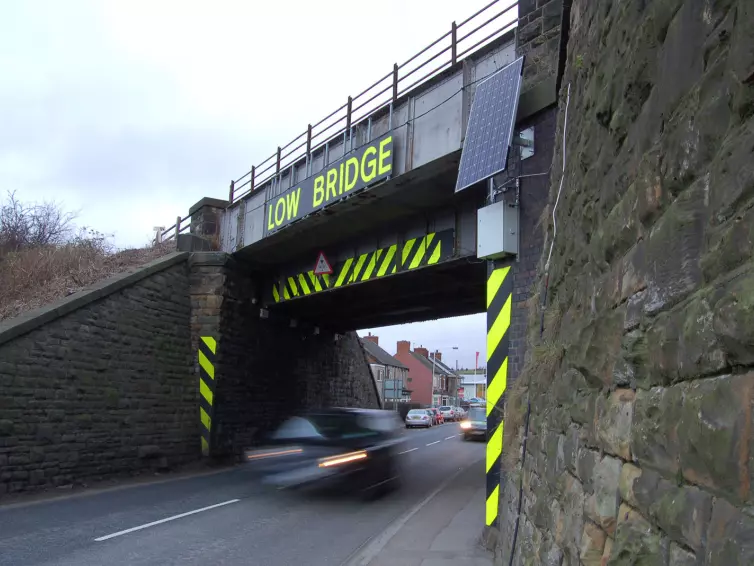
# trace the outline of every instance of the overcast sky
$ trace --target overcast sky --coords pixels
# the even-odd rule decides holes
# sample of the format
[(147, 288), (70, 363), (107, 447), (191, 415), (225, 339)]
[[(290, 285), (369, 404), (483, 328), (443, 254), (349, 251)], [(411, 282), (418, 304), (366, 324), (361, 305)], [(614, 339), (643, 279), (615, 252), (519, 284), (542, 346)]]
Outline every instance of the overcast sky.
[[(78, 223), (112, 235), (117, 247), (142, 246), (150, 240), (153, 226), (168, 226), (202, 196), (226, 198), (228, 184), (302, 131), (387, 72), (445, 32), (454, 19), (459, 22), (486, 4), (488, 0), (383, 0), (379, 3), (344, 0), (213, 1), (167, 0), (4, 0), (0, 6), (0, 194), (15, 190), (22, 201), (54, 200), (79, 213)], [(472, 365), (474, 352), (483, 346), (484, 325), (477, 316), (473, 322), (427, 323), (418, 330), (401, 330), (406, 339), (451, 345), (463, 341)]]

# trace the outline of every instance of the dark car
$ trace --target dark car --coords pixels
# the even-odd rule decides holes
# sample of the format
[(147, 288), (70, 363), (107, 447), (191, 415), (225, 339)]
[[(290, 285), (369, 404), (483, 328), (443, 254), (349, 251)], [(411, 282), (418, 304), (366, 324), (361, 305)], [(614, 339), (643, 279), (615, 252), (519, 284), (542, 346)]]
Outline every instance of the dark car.
[(398, 484), (399, 474), (396, 458), (396, 448), (405, 440), (399, 432), (403, 424), (395, 412), (367, 409), (331, 408), (308, 412), (288, 419), (265, 440), (263, 447), (245, 451), (244, 460), (252, 471), (260, 475), (263, 482), (281, 488), (334, 488), (371, 494), (382, 493)]
[(472, 438), (483, 439), (486, 437), (486, 411), (485, 407), (477, 406), (470, 406), (466, 418), (459, 424), (462, 431), (464, 440), (468, 440)]

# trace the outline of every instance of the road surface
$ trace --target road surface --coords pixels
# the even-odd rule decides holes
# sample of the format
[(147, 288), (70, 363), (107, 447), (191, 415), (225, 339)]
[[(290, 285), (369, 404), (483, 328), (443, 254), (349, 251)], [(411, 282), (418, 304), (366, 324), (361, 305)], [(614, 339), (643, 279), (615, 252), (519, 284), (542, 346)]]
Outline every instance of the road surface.
[[(450, 423), (427, 430), (409, 430), (400, 457), (404, 466), (403, 489), (379, 500), (367, 503), (351, 498), (329, 498), (274, 491), (252, 482), (242, 467), (209, 475), (139, 486), (32, 504), (0, 507), (0, 566), (68, 565), (72, 566), (133, 565), (230, 565), (245, 564), (271, 566), (340, 566), (392, 523), (414, 509), (442, 486), (453, 480), (483, 483), (484, 443), (461, 441), (457, 424)], [(480, 474), (458, 473), (470, 466), (478, 468)]]

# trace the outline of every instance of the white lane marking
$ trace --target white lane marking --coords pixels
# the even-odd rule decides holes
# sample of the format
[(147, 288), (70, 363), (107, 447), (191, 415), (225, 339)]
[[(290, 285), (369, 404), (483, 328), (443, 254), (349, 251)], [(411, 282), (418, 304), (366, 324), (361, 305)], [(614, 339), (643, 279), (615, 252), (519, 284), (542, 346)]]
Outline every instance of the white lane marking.
[(438, 443), (441, 441), (437, 440), (439, 441), (436, 441), (426, 444), (426, 446), (430, 446)]
[(448, 440), (453, 439), (457, 436), (455, 435), (451, 435), (453, 436), (446, 437), (445, 440)]
[(409, 453), (418, 449), (419, 448), (412, 448), (398, 453), (399, 455), (404, 454), (405, 454)]
[(163, 519), (138, 526), (124, 530), (104, 536), (94, 539), (96, 542), (100, 542), (147, 528), (195, 514), (231, 504), (241, 501), (238, 499), (233, 499), (224, 502), (191, 511)]
[(462, 467), (449, 477), (435, 490), (402, 517), (393, 523), (384, 531), (376, 537), (368, 541), (350, 557), (340, 566), (367, 566), (416, 513), (417, 513), (458, 477), (463, 472), (478, 462), (484, 461), (481, 459), (477, 459)]

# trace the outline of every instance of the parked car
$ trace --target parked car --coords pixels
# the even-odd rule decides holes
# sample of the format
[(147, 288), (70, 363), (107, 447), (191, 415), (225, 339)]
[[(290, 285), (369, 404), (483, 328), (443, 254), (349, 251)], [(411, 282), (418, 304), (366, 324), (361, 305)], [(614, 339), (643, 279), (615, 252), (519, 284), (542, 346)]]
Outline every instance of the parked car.
[(406, 428), (412, 428), (419, 427), (430, 428), (433, 423), (433, 416), (429, 414), (429, 412), (423, 409), (412, 409), (407, 414), (405, 421)]
[(263, 447), (244, 450), (244, 462), (250, 472), (258, 474), (263, 483), (281, 488), (333, 488), (373, 495), (398, 485), (400, 473), (396, 456), (398, 446), (406, 440), (400, 432), (401, 419), (392, 411), (344, 408), (328, 408), (304, 413), (290, 418), (264, 440)]
[(438, 409), (442, 415), (444, 420), (449, 422), (451, 421), (455, 421), (455, 417), (456, 419), (454, 408), (450, 406), (440, 406)]
[(484, 439), (486, 436), (486, 409), (481, 406), (471, 406), (465, 419), (461, 421), (460, 426), (463, 436), (463, 440), (468, 440), (474, 438), (478, 439), (479, 438)]

